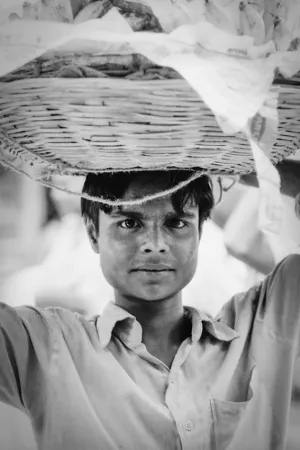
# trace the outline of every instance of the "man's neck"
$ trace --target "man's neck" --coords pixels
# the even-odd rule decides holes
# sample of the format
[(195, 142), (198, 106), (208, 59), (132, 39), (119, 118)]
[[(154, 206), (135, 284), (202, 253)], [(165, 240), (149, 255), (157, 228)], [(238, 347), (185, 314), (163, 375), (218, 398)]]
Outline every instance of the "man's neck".
[(120, 307), (126, 310), (136, 317), (137, 321), (141, 324), (143, 331), (143, 342), (150, 353), (162, 361), (170, 367), (171, 364), (180, 344), (190, 335), (190, 324), (184, 314), (184, 309), (182, 303), (181, 296), (160, 301), (135, 301), (122, 298), (116, 298), (115, 303)]

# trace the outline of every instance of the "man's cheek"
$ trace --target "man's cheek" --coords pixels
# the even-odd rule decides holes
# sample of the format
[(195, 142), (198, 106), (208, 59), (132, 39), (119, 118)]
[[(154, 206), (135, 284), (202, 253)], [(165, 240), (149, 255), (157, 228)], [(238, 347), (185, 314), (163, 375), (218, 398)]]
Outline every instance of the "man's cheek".
[(174, 252), (177, 262), (178, 260), (179, 265), (184, 266), (192, 264), (192, 262), (196, 259), (197, 261), (198, 249), (198, 245), (195, 241), (194, 239), (190, 239), (183, 245), (179, 247), (174, 247)]

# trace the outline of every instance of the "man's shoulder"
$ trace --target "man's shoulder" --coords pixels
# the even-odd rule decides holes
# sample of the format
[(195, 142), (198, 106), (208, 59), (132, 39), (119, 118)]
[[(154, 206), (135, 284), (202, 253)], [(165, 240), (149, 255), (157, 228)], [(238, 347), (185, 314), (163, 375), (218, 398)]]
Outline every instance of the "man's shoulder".
[(31, 334), (33, 331), (35, 334), (42, 331), (57, 336), (61, 334), (65, 337), (73, 337), (81, 332), (91, 334), (96, 329), (95, 324), (96, 324), (97, 316), (89, 318), (84, 317), (82, 314), (57, 306), (48, 306), (44, 307), (34, 306), (25, 306), (27, 305), (13, 308), (8, 307), (21, 321)]
[(37, 306), (33, 306), (21, 305), (23, 306), (14, 307), (13, 309), (17, 315), (21, 318), (21, 320), (29, 324), (32, 324), (38, 322), (42, 322), (49, 326), (53, 326), (60, 321), (63, 322), (69, 322), (76, 321), (76, 317), (75, 314), (68, 310), (60, 307), (49, 306), (43, 307)]

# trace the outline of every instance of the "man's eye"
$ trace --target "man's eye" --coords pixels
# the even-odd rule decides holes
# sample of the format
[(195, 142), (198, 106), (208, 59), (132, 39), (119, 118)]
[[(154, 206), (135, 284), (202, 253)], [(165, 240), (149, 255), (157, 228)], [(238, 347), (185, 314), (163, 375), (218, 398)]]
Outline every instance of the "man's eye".
[(185, 222), (179, 219), (171, 219), (169, 222), (169, 226), (173, 227), (174, 228), (180, 229), (185, 227), (188, 225)]
[(119, 226), (124, 229), (132, 229), (138, 227), (139, 227), (139, 223), (134, 219), (127, 219), (119, 223)]

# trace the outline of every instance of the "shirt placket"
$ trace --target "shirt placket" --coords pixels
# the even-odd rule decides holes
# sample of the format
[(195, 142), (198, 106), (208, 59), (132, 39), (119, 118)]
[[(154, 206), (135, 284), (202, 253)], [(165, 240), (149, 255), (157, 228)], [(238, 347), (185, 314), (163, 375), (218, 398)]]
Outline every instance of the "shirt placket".
[[(157, 368), (159, 374), (164, 377), (165, 383), (165, 392), (166, 392), (170, 383), (170, 371), (169, 367), (160, 360), (148, 352), (144, 344), (142, 342), (134, 351), (142, 358), (146, 360)], [(180, 433), (178, 433), (178, 438), (174, 441), (172, 449), (175, 450), (182, 450), (182, 445)], [(174, 425), (176, 425), (177, 431), (179, 431), (177, 424), (172, 413), (167, 404), (164, 404), (168, 410), (170, 415), (170, 419), (171, 419)]]
[(205, 447), (202, 441), (203, 434), (200, 429), (204, 428), (204, 418), (202, 418), (194, 400), (194, 396), (188, 384), (181, 367), (191, 351), (193, 345), (190, 339), (183, 342), (176, 355), (171, 368), (169, 376), (169, 380), (165, 398), (166, 404), (170, 411), (175, 421), (181, 442), (182, 450), (204, 449)]

